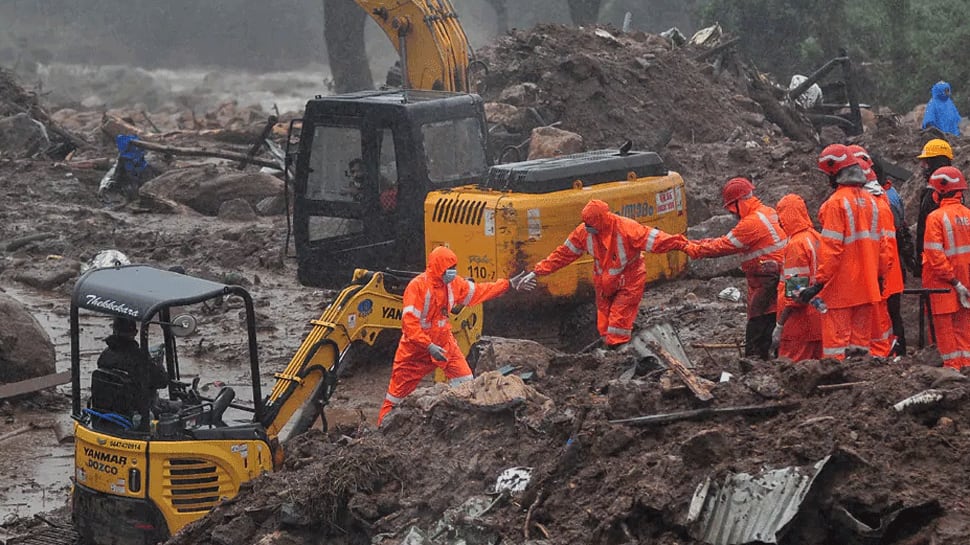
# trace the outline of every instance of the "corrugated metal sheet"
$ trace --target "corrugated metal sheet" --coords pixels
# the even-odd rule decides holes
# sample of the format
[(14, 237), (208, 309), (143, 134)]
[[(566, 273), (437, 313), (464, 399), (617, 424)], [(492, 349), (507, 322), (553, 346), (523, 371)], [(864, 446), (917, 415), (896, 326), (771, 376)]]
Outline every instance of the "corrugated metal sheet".
[(693, 537), (714, 545), (740, 545), (753, 542), (768, 543), (778, 543), (779, 534), (798, 512), (801, 505), (816, 479), (831, 457), (827, 457), (807, 468), (794, 467), (768, 471), (756, 476), (742, 473), (729, 476), (721, 486), (709, 478), (699, 484), (692, 499), (687, 520)]

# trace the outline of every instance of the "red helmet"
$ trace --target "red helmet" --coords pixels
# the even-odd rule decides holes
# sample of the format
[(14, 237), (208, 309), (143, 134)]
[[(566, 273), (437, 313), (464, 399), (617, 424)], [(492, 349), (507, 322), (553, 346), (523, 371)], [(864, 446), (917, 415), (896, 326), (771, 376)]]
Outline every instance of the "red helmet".
[(933, 188), (936, 192), (941, 194), (961, 190), (966, 190), (968, 187), (965, 177), (956, 167), (950, 166), (939, 167), (929, 178), (929, 186)]
[(835, 175), (842, 170), (851, 166), (858, 165), (865, 170), (865, 166), (861, 164), (859, 159), (850, 151), (848, 147), (842, 144), (831, 144), (822, 150), (818, 159), (818, 168), (825, 173), (831, 176)]
[(877, 180), (877, 175), (873, 169), (874, 162), (869, 154), (862, 146), (856, 144), (845, 146), (851, 154), (859, 160), (859, 165), (863, 170), (868, 181)]
[(742, 177), (736, 177), (727, 181), (722, 190), (723, 205), (726, 207), (746, 197), (751, 195), (755, 188), (751, 181)]

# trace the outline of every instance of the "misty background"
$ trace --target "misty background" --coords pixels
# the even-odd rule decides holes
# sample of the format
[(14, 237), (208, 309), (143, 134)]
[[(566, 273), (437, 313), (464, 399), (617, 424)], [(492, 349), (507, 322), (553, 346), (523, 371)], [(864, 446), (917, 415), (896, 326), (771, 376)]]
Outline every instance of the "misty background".
[[(242, 104), (280, 105), (281, 109), (298, 109), (308, 96), (334, 91), (324, 37), (324, 0), (207, 0), (203, 1), (91, 0), (5, 0), (0, 3), (0, 66), (15, 69), (25, 83), (41, 91), (49, 103), (112, 107), (138, 102), (151, 108), (173, 99), (205, 106), (234, 96)], [(625, 12), (632, 12), (634, 29), (657, 33), (675, 26), (688, 36), (698, 28), (718, 21), (726, 32), (741, 36), (741, 49), (755, 66), (785, 84), (794, 73), (808, 74), (845, 48), (860, 72), (862, 100), (904, 111), (927, 101), (931, 85), (942, 78), (952, 83), (954, 100), (963, 112), (970, 110), (970, 66), (963, 59), (970, 46), (970, 0), (605, 0), (600, 1), (596, 22), (620, 28)], [(567, 0), (504, 1), (509, 27), (527, 29), (540, 22), (572, 24)], [(473, 47), (483, 47), (500, 33), (494, 5), (502, 0), (453, 0)], [(380, 84), (396, 57), (392, 44), (369, 18), (365, 18), (364, 43), (374, 84)], [(343, 3), (358, 11), (352, 0), (325, 0), (331, 4)]]

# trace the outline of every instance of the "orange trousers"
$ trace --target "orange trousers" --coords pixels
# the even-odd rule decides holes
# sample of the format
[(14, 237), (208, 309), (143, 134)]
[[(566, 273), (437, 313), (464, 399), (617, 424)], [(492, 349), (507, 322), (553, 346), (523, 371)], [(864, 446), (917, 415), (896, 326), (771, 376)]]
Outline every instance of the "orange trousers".
[(958, 312), (942, 314), (934, 314), (932, 318), (937, 342), (937, 348), (943, 361), (944, 366), (959, 369), (970, 365), (970, 310), (961, 308)]
[(822, 339), (823, 357), (844, 360), (847, 349), (860, 349), (868, 351), (871, 340), (872, 324), (876, 306), (872, 304), (866, 304), (843, 308), (830, 308), (827, 313), (822, 314)]
[(414, 391), (424, 377), (436, 369), (441, 368), (449, 382), (453, 386), (472, 379), (473, 375), (465, 357), (453, 336), (449, 333), (447, 341), (442, 345), (446, 353), (447, 361), (437, 361), (432, 358), (427, 349), (402, 339), (398, 346), (393, 363), (389, 386), (378, 417), (377, 423), (378, 427), (386, 415), (405, 397)]
[(888, 310), (888, 303), (885, 299), (877, 303), (873, 304), (872, 335), (870, 343), (870, 351), (873, 356), (882, 357), (888, 357), (892, 349), (895, 339), (892, 322)]
[(645, 282), (634, 282), (623, 286), (611, 297), (601, 297), (598, 293), (596, 298), (597, 316), (597, 328), (606, 345), (610, 346), (628, 343), (631, 339), (633, 325), (636, 319), (645, 288)]
[(810, 341), (782, 338), (779, 345), (778, 352), (779, 357), (784, 357), (793, 361), (816, 360), (821, 359), (822, 355), (822, 343), (820, 340)]

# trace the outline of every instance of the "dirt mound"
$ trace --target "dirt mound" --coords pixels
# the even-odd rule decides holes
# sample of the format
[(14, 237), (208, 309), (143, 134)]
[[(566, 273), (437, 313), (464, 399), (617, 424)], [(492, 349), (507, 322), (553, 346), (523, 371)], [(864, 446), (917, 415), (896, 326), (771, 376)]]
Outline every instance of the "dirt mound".
[[(693, 543), (694, 527), (686, 522), (692, 496), (707, 477), (718, 483), (731, 474), (810, 465), (831, 456), (828, 478), (813, 487), (811, 501), (816, 516), (798, 517), (781, 543), (870, 543), (843, 515), (868, 523), (880, 543), (901, 543), (915, 535), (941, 543), (959, 543), (947, 537), (951, 525), (965, 526), (962, 478), (953, 472), (970, 441), (964, 429), (970, 417), (965, 376), (915, 365), (911, 359), (894, 364), (865, 359), (841, 364), (738, 361), (702, 366), (698, 374), (715, 381), (727, 370), (734, 378), (715, 384), (713, 408), (783, 403), (785, 410), (764, 415), (709, 417), (649, 427), (610, 423), (612, 419), (696, 409), (701, 405), (685, 390), (663, 393), (656, 373), (641, 380), (615, 380), (631, 364), (627, 359), (561, 355), (552, 359), (547, 376), (535, 378), (531, 385), (556, 404), (537, 427), (523, 419), (529, 402), (497, 411), (428, 402), (446, 396), (433, 390), (407, 398), (381, 431), (343, 429), (328, 435), (312, 432), (290, 446), (285, 470), (258, 479), (251, 488), (175, 538), (172, 543), (259, 543), (329, 537), (337, 543), (398, 543), (407, 532), (439, 537), (413, 543), (454, 543), (461, 537), (472, 543), (518, 543), (545, 535), (552, 543)], [(531, 483), (522, 493), (495, 494), (496, 477), (510, 467), (533, 468)], [(944, 394), (942, 402), (900, 412), (892, 408), (895, 403), (931, 387)], [(904, 517), (887, 536), (889, 522)], [(453, 516), (457, 507), (465, 518)]]
[(744, 111), (728, 87), (712, 85), (702, 71), (704, 63), (695, 63), (684, 50), (674, 49), (665, 38), (640, 32), (629, 34), (589, 27), (578, 28), (559, 25), (541, 25), (527, 31), (515, 30), (479, 52), (489, 68), (483, 97), (491, 101), (503, 101), (503, 91), (515, 85), (534, 82), (539, 90), (533, 102), (519, 105), (535, 107), (547, 124), (561, 122), (561, 128), (582, 134), (589, 148), (616, 147), (630, 138), (638, 149), (650, 148), (666, 132), (690, 142), (713, 142), (725, 140), (744, 122)]

